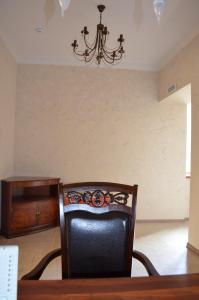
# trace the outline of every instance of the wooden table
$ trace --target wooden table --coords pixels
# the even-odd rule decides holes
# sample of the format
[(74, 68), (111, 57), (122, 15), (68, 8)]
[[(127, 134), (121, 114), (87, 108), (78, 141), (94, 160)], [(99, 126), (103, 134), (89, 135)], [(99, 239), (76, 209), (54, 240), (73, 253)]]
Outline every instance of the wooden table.
[(135, 299), (138, 300), (143, 299), (147, 300), (152, 299), (164, 300), (168, 299), (171, 300), (175, 299), (186, 300), (190, 300), (199, 299), (199, 274), (190, 274), (188, 275), (162, 276), (158, 277), (137, 277), (133, 278), (99, 279), (84, 279), (52, 281), (19, 281), (18, 290), (18, 300), (63, 300), (67, 299), (74, 300), (97, 300), (101, 299), (106, 300), (116, 300), (120, 299), (131, 300)]

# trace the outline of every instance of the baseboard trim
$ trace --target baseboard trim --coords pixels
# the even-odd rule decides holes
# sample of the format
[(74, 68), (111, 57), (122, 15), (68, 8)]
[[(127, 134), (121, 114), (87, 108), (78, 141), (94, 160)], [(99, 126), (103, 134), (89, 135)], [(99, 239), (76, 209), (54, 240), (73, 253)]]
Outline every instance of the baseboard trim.
[(190, 219), (187, 218), (183, 218), (185, 219), (138, 219), (137, 218), (136, 223), (179, 223), (186, 222)]
[(187, 245), (187, 249), (188, 249), (198, 255), (199, 255), (199, 249), (196, 248), (189, 243), (187, 243), (186, 247)]

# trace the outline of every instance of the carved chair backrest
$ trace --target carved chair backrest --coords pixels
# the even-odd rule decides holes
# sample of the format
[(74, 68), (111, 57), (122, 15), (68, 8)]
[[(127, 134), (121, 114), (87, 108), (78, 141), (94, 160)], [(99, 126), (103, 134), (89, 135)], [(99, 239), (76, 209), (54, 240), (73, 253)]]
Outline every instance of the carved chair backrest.
[(114, 183), (100, 182), (88, 182), (86, 183), (78, 183), (62, 185), (59, 199), (60, 205), (60, 222), (61, 234), (62, 256), (62, 278), (116, 277), (131, 276), (131, 264), (133, 244), (137, 194), (137, 185), (132, 186)]

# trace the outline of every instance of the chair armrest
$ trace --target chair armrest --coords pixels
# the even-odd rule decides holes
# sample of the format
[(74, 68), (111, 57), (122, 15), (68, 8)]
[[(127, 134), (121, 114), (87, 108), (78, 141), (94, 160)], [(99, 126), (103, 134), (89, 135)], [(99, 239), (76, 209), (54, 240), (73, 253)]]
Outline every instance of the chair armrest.
[(146, 270), (150, 277), (151, 276), (158, 276), (160, 275), (155, 268), (152, 263), (148, 258), (148, 257), (143, 254), (142, 252), (138, 251), (133, 250), (135, 251), (132, 252), (132, 256), (136, 259), (140, 261), (144, 266)]
[(62, 252), (61, 248), (57, 249), (56, 249), (50, 252), (45, 256), (41, 259), (41, 261), (37, 264), (35, 268), (21, 278), (21, 280), (38, 280), (41, 276), (43, 272), (49, 263), (55, 258), (61, 255), (62, 253)]

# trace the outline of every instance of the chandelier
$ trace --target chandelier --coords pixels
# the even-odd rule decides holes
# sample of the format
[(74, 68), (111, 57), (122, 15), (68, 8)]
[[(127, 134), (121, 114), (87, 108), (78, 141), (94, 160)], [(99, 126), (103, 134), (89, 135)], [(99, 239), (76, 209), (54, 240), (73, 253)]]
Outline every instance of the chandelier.
[(89, 34), (87, 27), (85, 26), (81, 32), (83, 36), (83, 38), (85, 45), (85, 50), (81, 51), (77, 51), (78, 45), (77, 40), (73, 40), (75, 41), (70, 45), (73, 47), (73, 51), (76, 56), (81, 58), (79, 59), (87, 63), (92, 61), (93, 59), (98, 65), (102, 62), (110, 64), (114, 64), (120, 61), (121, 61), (123, 55), (125, 51), (124, 51), (123, 47), (124, 39), (122, 33), (117, 40), (119, 44), (117, 48), (113, 49), (109, 49), (106, 45), (107, 37), (109, 33), (107, 27), (102, 24), (102, 14), (106, 6), (102, 5), (98, 5), (97, 7), (99, 11), (100, 15), (100, 21), (98, 25), (97, 23), (97, 30), (94, 42), (91, 44), (88, 43), (87, 37)]

